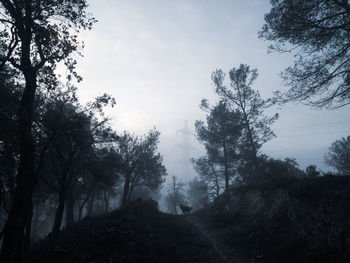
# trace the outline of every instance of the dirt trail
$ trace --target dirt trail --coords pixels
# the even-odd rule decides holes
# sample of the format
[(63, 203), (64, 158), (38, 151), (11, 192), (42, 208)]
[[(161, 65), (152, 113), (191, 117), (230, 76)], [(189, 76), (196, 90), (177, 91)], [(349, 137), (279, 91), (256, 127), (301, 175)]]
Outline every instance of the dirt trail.
[(218, 252), (221, 256), (225, 262), (244, 263), (251, 262), (251, 260), (246, 256), (238, 249), (235, 249), (230, 243), (225, 236), (225, 229), (221, 230), (217, 228), (215, 228), (210, 224), (204, 220), (199, 216), (195, 214), (187, 216), (187, 220), (197, 228), (198, 228), (201, 233), (209, 240), (210, 240), (213, 246)]

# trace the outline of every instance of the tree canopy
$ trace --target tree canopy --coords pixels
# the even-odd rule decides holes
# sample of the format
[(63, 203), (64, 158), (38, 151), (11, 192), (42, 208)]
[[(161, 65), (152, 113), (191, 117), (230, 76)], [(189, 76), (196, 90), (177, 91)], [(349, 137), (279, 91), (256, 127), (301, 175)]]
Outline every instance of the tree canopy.
[(34, 111), (34, 104), (38, 86), (43, 86), (47, 89), (54, 88), (58, 85), (58, 79), (55, 71), (57, 63), (63, 61), (69, 70), (68, 81), (74, 76), (81, 80), (75, 70), (76, 60), (69, 56), (74, 52), (78, 53), (82, 45), (78, 40), (77, 33), (82, 29), (90, 29), (95, 20), (86, 11), (88, 5), (86, 0), (50, 0), (46, 1), (34, 0), (2, 0), (0, 4), (0, 71), (2, 72), (5, 67), (9, 67), (18, 73), (17, 78), (23, 84), (24, 88), (18, 107), (16, 120), (18, 129), (19, 161), (16, 180), (16, 187), (13, 202), (3, 233), (4, 237), (0, 257), (1, 261), (12, 262), (19, 262), (23, 256), (24, 238), (24, 232), (30, 233), (30, 223), (33, 206), (32, 197), (38, 181), (34, 166), (34, 158), (35, 144), (33, 140), (32, 128)]
[(196, 121), (195, 124), (198, 140), (204, 144), (208, 158), (213, 165), (216, 165), (222, 174), (225, 180), (225, 189), (227, 189), (229, 185), (229, 180), (234, 176), (239, 157), (239, 139), (242, 133), (242, 126), (241, 115), (239, 111), (230, 109), (228, 104), (224, 100), (220, 100), (217, 105), (211, 108), (210, 109), (206, 101), (202, 101), (202, 106), (208, 110), (208, 114), (206, 117), (206, 124), (202, 121)]
[(350, 175), (350, 136), (346, 137), (348, 138), (342, 138), (338, 140), (337, 140), (330, 146), (329, 151), (325, 156), (325, 163), (335, 168), (340, 174), (345, 175)]
[(229, 72), (229, 85), (225, 85), (225, 73), (220, 69), (213, 72), (211, 76), (215, 86), (216, 92), (220, 97), (222, 99), (226, 101), (232, 108), (237, 110), (241, 115), (241, 121), (243, 129), (242, 136), (240, 140), (240, 155), (242, 156), (243, 162), (255, 170), (258, 165), (258, 152), (262, 145), (276, 136), (271, 129), (271, 125), (279, 118), (278, 113), (270, 117), (263, 114), (265, 110), (273, 104), (273, 100), (269, 99), (265, 100), (261, 98), (259, 91), (252, 88), (252, 85), (257, 78), (258, 74), (256, 69), (252, 69), (247, 65), (242, 64), (237, 68), (232, 68)]
[(267, 40), (276, 42), (269, 49), (285, 52), (292, 52), (295, 57), (294, 65), (287, 68), (282, 75), (285, 82), (290, 88), (287, 92), (278, 94), (282, 102), (294, 101), (301, 102), (317, 107), (324, 107), (335, 108), (350, 104), (350, 42), (349, 38), (350, 30), (350, 5), (348, 1), (338, 0), (311, 0), (307, 1), (301, 0), (271, 0), (272, 8), (265, 16), (265, 22), (259, 34), (261, 38)]

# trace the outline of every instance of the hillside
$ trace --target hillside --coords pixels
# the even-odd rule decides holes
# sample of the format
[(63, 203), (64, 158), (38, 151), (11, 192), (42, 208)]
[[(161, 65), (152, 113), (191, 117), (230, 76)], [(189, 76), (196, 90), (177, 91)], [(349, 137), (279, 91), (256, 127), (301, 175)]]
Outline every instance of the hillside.
[(37, 244), (33, 251), (30, 262), (144, 262), (218, 262), (224, 262), (220, 254), (213, 246), (212, 242), (201, 233), (198, 228), (186, 220), (186, 216), (177, 216), (162, 213), (158, 211), (156, 202), (152, 201), (138, 201), (133, 203), (126, 209), (113, 212), (108, 215), (94, 218), (86, 218), (69, 229), (66, 229), (60, 233), (58, 241), (54, 242), (49, 237), (45, 240)]
[(223, 194), (212, 204), (188, 216), (178, 216), (158, 212), (156, 201), (135, 201), (127, 209), (114, 211), (108, 215), (94, 218), (86, 218), (72, 227), (61, 232), (57, 241), (53, 242), (51, 237), (37, 244), (32, 253), (31, 262), (238, 262), (350, 262), (350, 177), (325, 177), (310, 179), (286, 179), (257, 185), (241, 186)]
[(285, 179), (258, 185), (241, 186), (221, 196), (211, 205), (191, 216), (193, 222), (195, 222), (219, 242), (217, 247), (231, 259), (236, 259), (238, 254), (241, 262), (346, 262), (350, 262), (350, 177), (340, 177), (325, 177), (305, 179)]

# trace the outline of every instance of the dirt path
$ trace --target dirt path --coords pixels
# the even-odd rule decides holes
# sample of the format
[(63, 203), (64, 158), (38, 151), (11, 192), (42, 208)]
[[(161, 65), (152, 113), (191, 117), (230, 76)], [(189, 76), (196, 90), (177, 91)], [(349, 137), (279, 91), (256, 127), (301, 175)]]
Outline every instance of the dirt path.
[(210, 223), (206, 222), (200, 217), (197, 215), (194, 214), (187, 216), (187, 220), (196, 227), (197, 227), (202, 234), (209, 240), (210, 240), (214, 247), (218, 252), (221, 256), (225, 262), (244, 263), (251, 262), (247, 256), (243, 255), (239, 249), (235, 249), (229, 241), (226, 234), (225, 229), (221, 230), (217, 228), (214, 228)]

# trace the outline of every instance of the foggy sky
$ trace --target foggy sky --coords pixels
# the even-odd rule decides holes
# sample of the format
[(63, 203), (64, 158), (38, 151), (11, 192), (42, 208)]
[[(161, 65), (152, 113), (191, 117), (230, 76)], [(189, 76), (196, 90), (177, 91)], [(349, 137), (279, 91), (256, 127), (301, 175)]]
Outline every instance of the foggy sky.
[[(200, 100), (207, 97), (213, 105), (217, 100), (210, 75), (216, 68), (221, 68), (226, 72), (242, 63), (258, 69), (259, 77), (253, 87), (259, 91), (263, 98), (268, 98), (274, 90), (286, 90), (278, 74), (294, 60), (290, 54), (267, 53), (267, 48), (270, 43), (258, 39), (257, 34), (264, 22), (264, 15), (270, 8), (269, 1), (257, 0), (166, 0), (92, 0), (90, 4), (90, 11), (98, 20), (92, 31), (86, 32), (80, 36), (85, 41), (84, 58), (79, 59), (78, 70), (84, 80), (79, 86), (79, 97), (85, 102), (106, 91), (117, 99), (116, 107), (107, 111), (112, 118), (113, 127), (118, 131), (127, 130), (140, 134), (144, 133), (154, 126), (161, 131), (160, 151), (164, 156), (166, 165), (170, 175), (175, 174), (187, 181), (181, 173), (181, 149), (175, 145), (181, 144), (181, 134), (175, 131), (182, 129), (186, 119), (193, 133), (195, 120), (204, 119), (205, 115), (199, 108)], [(289, 104), (280, 109), (271, 109), (271, 113), (279, 112), (280, 117), (272, 127), (277, 137), (263, 147), (261, 152), (275, 158), (295, 157), (302, 168), (309, 164), (315, 164), (324, 171), (331, 170), (323, 163), (323, 156), (332, 142), (350, 134), (349, 106), (336, 111), (316, 110), (306, 106)], [(192, 135), (191, 143), (193, 145), (190, 156), (199, 156), (203, 150)]]

